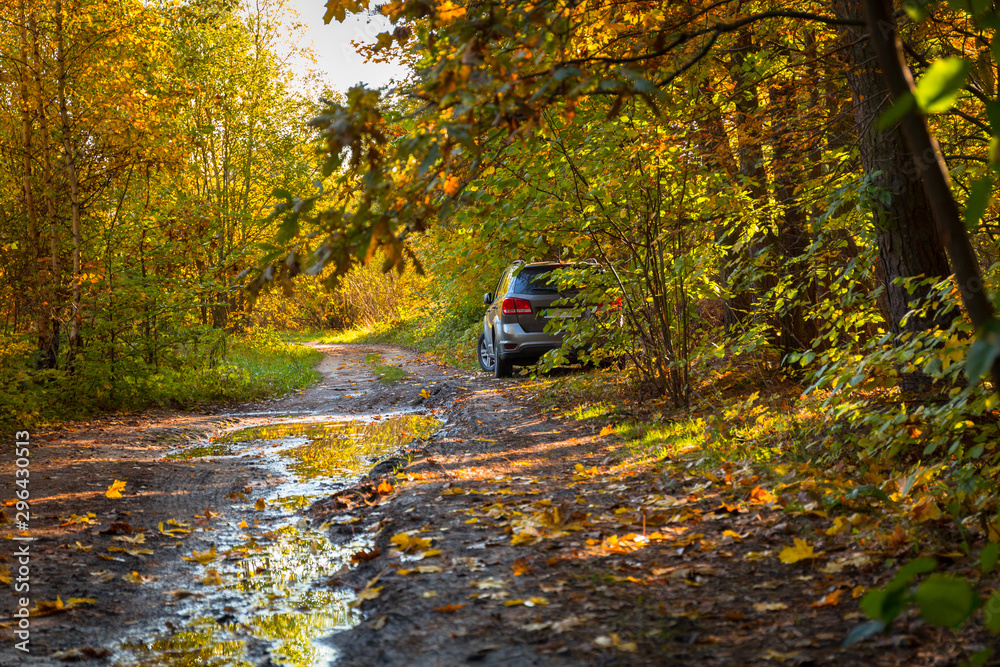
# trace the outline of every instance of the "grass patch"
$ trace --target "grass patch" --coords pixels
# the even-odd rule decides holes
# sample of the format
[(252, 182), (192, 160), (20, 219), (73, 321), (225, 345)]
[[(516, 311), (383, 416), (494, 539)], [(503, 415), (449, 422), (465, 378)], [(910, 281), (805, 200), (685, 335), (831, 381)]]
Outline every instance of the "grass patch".
[(382, 355), (378, 353), (370, 353), (365, 357), (365, 362), (376, 374), (379, 381), (388, 384), (400, 381), (406, 377), (408, 373), (400, 367), (384, 364)]
[(280, 396), (312, 385), (321, 377), (314, 367), (324, 356), (319, 351), (284, 341), (273, 331), (257, 331), (237, 337), (209, 329), (199, 338), (193, 337), (171, 349), (157, 365), (146, 364), (142, 358), (119, 357), (113, 363), (95, 352), (86, 351), (73, 373), (63, 370), (32, 371), (28, 356), (0, 355), (0, 379), (9, 390), (0, 395), (0, 431), (37, 427), (85, 417), (98, 412), (137, 410), (155, 406), (191, 409), (210, 403), (241, 402)]
[(476, 353), (476, 344), (482, 326), (479, 321), (472, 325), (457, 318), (435, 318), (411, 315), (394, 321), (382, 322), (367, 328), (355, 328), (333, 332), (319, 332), (313, 331), (289, 333), (284, 336), (288, 341), (317, 341), (323, 343), (348, 343), (389, 344), (413, 347), (451, 365), (467, 370), (479, 369)]

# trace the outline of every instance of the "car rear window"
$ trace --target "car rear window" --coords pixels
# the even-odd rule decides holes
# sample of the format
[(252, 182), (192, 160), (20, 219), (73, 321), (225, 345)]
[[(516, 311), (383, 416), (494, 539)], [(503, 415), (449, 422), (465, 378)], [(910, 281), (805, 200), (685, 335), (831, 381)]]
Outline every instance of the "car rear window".
[[(550, 283), (551, 275), (551, 271), (558, 267), (548, 267), (544, 268), (525, 268), (515, 277), (514, 293), (526, 294), (559, 293), (560, 291), (554, 281)], [(561, 293), (566, 294), (574, 293), (578, 290), (564, 289)]]

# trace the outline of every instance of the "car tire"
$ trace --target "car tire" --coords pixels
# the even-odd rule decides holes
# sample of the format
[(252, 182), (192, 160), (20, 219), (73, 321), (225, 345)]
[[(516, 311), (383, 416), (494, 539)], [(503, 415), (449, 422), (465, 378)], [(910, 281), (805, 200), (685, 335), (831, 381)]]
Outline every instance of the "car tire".
[(504, 359), (498, 352), (495, 358), (493, 371), (495, 378), (505, 378), (513, 376), (513, 364), (512, 360)]
[(484, 333), (481, 333), (478, 340), (477, 347), (477, 356), (481, 369), (488, 373), (493, 373), (495, 364), (493, 358), (490, 354), (486, 341)]

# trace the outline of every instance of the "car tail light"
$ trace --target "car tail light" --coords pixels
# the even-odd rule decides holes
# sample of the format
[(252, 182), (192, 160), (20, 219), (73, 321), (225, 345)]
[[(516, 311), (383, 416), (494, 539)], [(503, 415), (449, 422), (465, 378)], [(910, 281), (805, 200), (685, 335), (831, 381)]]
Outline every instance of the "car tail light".
[(503, 300), (501, 308), (502, 314), (506, 315), (527, 314), (531, 314), (532, 310), (530, 302), (526, 299), (509, 297)]

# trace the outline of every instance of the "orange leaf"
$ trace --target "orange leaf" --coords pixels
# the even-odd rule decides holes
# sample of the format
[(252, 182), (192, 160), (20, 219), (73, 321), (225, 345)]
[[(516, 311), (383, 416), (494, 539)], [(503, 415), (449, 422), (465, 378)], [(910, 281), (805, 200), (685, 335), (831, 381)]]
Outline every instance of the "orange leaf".
[(393, 493), (394, 488), (387, 480), (382, 480), (377, 488), (377, 492), (382, 495), (387, 495)]
[(819, 608), (837, 605), (844, 589), (838, 589), (833, 591), (818, 601), (812, 603), (811, 607)]
[(372, 560), (381, 554), (379, 547), (375, 547), (369, 551), (361, 550), (356, 552), (351, 555), (350, 560), (351, 563), (358, 563)]
[(758, 485), (750, 493), (748, 500), (748, 502), (759, 504), (766, 504), (775, 502), (776, 498), (774, 494)]
[(464, 607), (466, 604), (448, 604), (443, 606), (435, 607), (434, 611), (441, 613), (452, 613)]

